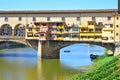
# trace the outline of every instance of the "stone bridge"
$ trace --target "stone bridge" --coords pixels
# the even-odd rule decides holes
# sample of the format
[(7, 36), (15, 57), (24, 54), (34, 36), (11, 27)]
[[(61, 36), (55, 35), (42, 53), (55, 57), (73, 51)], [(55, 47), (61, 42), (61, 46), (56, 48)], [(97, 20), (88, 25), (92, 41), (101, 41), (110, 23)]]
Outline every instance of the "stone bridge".
[(93, 45), (97, 45), (108, 49), (110, 52), (111, 53), (112, 51), (112, 54), (117, 55), (119, 53), (120, 49), (118, 43), (117, 44), (113, 43), (106, 43), (91, 41), (64, 41), (50, 40), (46, 41), (34, 40), (27, 40), (30, 45), (31, 46), (33, 46), (31, 47), (37, 50), (38, 50), (38, 56), (44, 58), (59, 58), (60, 49), (73, 44), (84, 43)]
[(0, 36), (0, 42), (5, 41), (15, 42), (23, 44), (29, 46), (34, 49), (38, 51), (38, 56), (42, 58), (59, 58), (60, 49), (73, 44), (84, 43), (94, 45), (96, 45), (106, 48), (115, 55), (119, 54), (120, 50), (120, 46), (119, 43), (105, 43), (93, 41), (67, 41), (53, 40), (44, 40), (40, 41), (42, 40), (30, 39), (25, 39), (25, 37), (19, 36)]

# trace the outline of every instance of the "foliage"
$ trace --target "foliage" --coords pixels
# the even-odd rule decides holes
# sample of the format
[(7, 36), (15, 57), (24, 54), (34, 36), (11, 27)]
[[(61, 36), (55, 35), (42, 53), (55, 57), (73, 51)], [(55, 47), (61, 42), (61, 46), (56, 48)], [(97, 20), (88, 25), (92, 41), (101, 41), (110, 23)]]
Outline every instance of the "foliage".
[(87, 72), (87, 73), (80, 75), (82, 74), (77, 74), (70, 79), (71, 80), (120, 80), (120, 74), (119, 76), (120, 70), (120, 69), (118, 65), (120, 60), (119, 59), (120, 57), (108, 56), (110, 57), (104, 56), (102, 58), (102, 56), (98, 58), (97, 59), (97, 60), (94, 66), (94, 68), (91, 72)]

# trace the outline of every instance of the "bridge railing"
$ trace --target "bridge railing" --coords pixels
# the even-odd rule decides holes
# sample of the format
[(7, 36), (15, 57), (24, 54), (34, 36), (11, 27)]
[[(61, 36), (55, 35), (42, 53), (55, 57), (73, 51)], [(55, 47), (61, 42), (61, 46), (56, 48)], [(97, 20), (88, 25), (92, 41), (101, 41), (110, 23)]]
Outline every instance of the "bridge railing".
[(0, 36), (0, 40), (25, 40), (25, 37), (19, 36)]

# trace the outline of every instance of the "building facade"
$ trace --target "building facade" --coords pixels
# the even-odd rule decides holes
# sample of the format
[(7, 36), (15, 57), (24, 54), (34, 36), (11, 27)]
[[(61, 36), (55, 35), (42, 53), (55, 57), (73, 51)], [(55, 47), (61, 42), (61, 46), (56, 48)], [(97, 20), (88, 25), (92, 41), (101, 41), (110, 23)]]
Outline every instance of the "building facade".
[(0, 35), (4, 36), (25, 36), (27, 40), (28, 39), (32, 39), (47, 40), (60, 40), (69, 41), (67, 40), (74, 41), (80, 41), (78, 40), (85, 41), (92, 41), (105, 42), (103, 43), (109, 42), (111, 43), (120, 41), (120, 15), (119, 15), (117, 10), (113, 9), (114, 10), (64, 10), (38, 11), (0, 11)]

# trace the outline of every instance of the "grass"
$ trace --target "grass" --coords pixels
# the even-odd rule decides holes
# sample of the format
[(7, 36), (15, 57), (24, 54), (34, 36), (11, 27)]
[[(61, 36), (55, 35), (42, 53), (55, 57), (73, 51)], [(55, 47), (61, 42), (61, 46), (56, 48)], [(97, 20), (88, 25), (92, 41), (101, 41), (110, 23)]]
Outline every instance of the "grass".
[(81, 73), (75, 75), (71, 78), (68, 80), (120, 80), (120, 55), (118, 56), (111, 56), (103, 55), (105, 56), (100, 56), (95, 60), (95, 64), (93, 66), (94, 68), (90, 71), (83, 74), (79, 74)]

